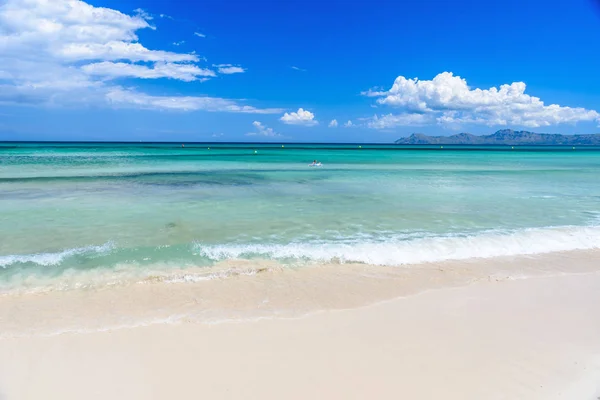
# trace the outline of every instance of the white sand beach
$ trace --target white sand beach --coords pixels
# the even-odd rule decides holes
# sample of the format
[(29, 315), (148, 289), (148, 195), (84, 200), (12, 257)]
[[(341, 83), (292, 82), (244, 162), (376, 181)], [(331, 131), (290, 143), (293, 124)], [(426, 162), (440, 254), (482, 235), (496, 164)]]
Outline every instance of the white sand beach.
[(433, 290), (360, 308), (320, 312), (294, 319), (269, 319), (212, 324), (185, 322), (85, 333), (69, 333), (46, 336), (25, 336), (0, 339), (0, 399), (263, 399), (577, 399), (590, 400), (598, 398), (600, 385), (600, 273), (590, 273), (511, 280), (483, 280), (470, 285)]

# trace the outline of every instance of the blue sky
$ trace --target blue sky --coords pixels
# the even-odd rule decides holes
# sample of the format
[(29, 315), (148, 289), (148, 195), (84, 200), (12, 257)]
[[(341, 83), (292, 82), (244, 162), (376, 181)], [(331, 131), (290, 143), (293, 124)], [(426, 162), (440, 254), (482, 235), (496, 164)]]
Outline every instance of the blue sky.
[(600, 37), (600, 12), (591, 0), (486, 2), (480, 1), (273, 1), (207, 0), (203, 1), (69, 0), (0, 0), (0, 140), (267, 141), (389, 142), (413, 132), (447, 135), (459, 132), (486, 134), (504, 128), (563, 133), (600, 133), (600, 90), (598, 44)]

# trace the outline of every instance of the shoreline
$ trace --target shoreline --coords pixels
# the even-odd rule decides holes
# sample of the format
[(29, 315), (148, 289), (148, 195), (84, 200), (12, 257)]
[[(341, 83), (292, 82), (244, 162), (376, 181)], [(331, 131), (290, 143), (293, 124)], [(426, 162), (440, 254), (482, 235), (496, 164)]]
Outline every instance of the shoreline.
[(592, 400), (600, 388), (600, 289), (600, 272), (499, 281), (480, 281), (471, 285), (433, 290), (360, 308), (324, 312), (296, 319), (265, 319), (253, 322), (211, 325), (193, 322), (150, 326), (93, 333), (0, 339), (0, 396), (7, 400), (44, 398), (50, 393), (62, 399), (86, 399), (249, 398), (274, 399), (338, 398), (483, 399), (500, 398)]
[(359, 308), (433, 290), (468, 286), (482, 282), (495, 281), (499, 282), (542, 277), (591, 273), (600, 271), (600, 250), (579, 250), (528, 256), (503, 257), (440, 262), (396, 267), (386, 267), (363, 264), (328, 264), (295, 268), (286, 268), (272, 261), (229, 261), (211, 269), (202, 268), (171, 271), (166, 275), (152, 276), (126, 284), (32, 293), (6, 294), (0, 296), (0, 323), (3, 327), (0, 338), (56, 335), (66, 333), (86, 333), (130, 329), (140, 326), (189, 322), (212, 324), (231, 321), (249, 321), (277, 318), (291, 319), (326, 311)]

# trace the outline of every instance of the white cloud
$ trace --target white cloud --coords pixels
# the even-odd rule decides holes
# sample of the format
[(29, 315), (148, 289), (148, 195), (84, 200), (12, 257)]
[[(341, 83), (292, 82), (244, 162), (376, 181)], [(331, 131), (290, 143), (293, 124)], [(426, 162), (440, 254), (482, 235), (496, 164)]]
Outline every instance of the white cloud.
[[(371, 97), (378, 97), (377, 103), (403, 109), (402, 114), (394, 116), (384, 116), (387, 122), (382, 125), (393, 124), (394, 118), (399, 122), (408, 119), (407, 114), (417, 114), (422, 116), (412, 117), (415, 121), (426, 118), (433, 118), (440, 124), (483, 124), (491, 126), (508, 125), (535, 127), (547, 126), (564, 123), (574, 123), (582, 121), (600, 121), (600, 115), (598, 111), (561, 106), (555, 104), (547, 105), (539, 98), (525, 94), (526, 86), (524, 82), (515, 82), (488, 89), (470, 88), (465, 80), (448, 72), (439, 74), (431, 80), (408, 79), (402, 76), (397, 77), (390, 91), (370, 90), (362, 94)], [(381, 119), (372, 126), (382, 126)]]
[(349, 128), (354, 126), (354, 125), (351, 120), (348, 120), (344, 125), (344, 127)]
[(205, 38), (206, 36), (205, 34), (197, 32), (194, 32), (194, 35), (201, 38)]
[(112, 105), (122, 106), (126, 106), (144, 109), (164, 109), (169, 110), (192, 111), (198, 110), (211, 111), (259, 114), (272, 114), (281, 112), (281, 109), (259, 109), (251, 106), (241, 105), (235, 101), (221, 98), (196, 96), (154, 96), (122, 88), (114, 88), (105, 95)]
[(252, 132), (245, 134), (248, 136), (259, 136), (276, 137), (281, 136), (281, 135), (277, 133), (271, 128), (266, 127), (262, 123), (258, 121), (255, 121), (251, 124), (255, 127), (256, 131), (257, 132)]
[(197, 96), (152, 96), (124, 88), (110, 81), (117, 78), (130, 78), (153, 79), (166, 78), (187, 81), (201, 81), (216, 76), (216, 72), (198, 65), (204, 59), (194, 54), (148, 49), (140, 42), (136, 32), (142, 29), (156, 29), (148, 23), (152, 16), (140, 8), (132, 16), (110, 8), (96, 7), (79, 0), (0, 0), (0, 98), (0, 103), (60, 105), (107, 104), (161, 109), (198, 110), (261, 113), (282, 112), (278, 109), (263, 110), (226, 99)]
[(131, 64), (127, 63), (102, 62), (86, 65), (81, 68), (84, 72), (90, 75), (102, 76), (110, 78), (117, 78), (130, 77), (146, 79), (167, 78), (180, 80), (188, 82), (198, 80), (202, 78), (217, 76), (214, 71), (200, 68), (193, 64), (171, 63), (155, 63), (153, 67), (148, 67), (144, 65)]
[(338, 123), (336, 119), (333, 119), (328, 125), (328, 127), (333, 128), (338, 127)]
[(218, 72), (221, 74), (230, 74), (243, 73), (246, 71), (244, 68), (230, 64), (220, 64), (216, 65), (212, 65), (217, 68)]
[(150, 50), (137, 43), (136, 31), (140, 29), (152, 28), (143, 15), (129, 16), (118, 11), (106, 8), (94, 7), (82, 1), (72, 0), (7, 0), (0, 8), (0, 55), (25, 57), (27, 50), (35, 50), (35, 54), (27, 54), (30, 58), (38, 56), (54, 60), (72, 60), (117, 59), (132, 59), (136, 61), (197, 61), (193, 56), (168, 52)]
[(229, 74), (244, 73), (245, 71), (245, 69), (240, 67), (234, 66), (230, 66), (232, 67), (222, 67), (218, 69), (218, 72), (222, 74)]
[(283, 122), (287, 124), (296, 125), (313, 126), (319, 123), (314, 119), (314, 115), (312, 112), (302, 109), (304, 108), (299, 108), (297, 112), (293, 112), (287, 113), (287, 112), (279, 119)]
[(185, 42), (183, 39), (182, 41), (174, 42), (173, 43), (174, 46), (180, 46), (186, 43)]
[(380, 129), (387, 129), (400, 126), (422, 126), (436, 121), (429, 114), (410, 113), (394, 114), (389, 114), (380, 116), (376, 115), (369, 119), (367, 119), (367, 125), (369, 128)]
[(175, 53), (167, 51), (153, 50), (149, 50), (139, 43), (129, 43), (121, 41), (113, 41), (105, 43), (66, 43), (52, 55), (65, 61), (73, 61), (109, 60), (113, 61), (120, 60), (127, 60), (131, 62), (196, 62), (200, 60), (196, 55), (192, 54)]
[(299, 71), (306, 72), (306, 69), (303, 69), (296, 66), (292, 66), (289, 68)]
[(151, 15), (144, 10), (140, 8), (138, 8), (133, 11), (137, 14), (136, 15), (142, 18), (147, 20), (151, 20), (153, 19), (152, 15)]

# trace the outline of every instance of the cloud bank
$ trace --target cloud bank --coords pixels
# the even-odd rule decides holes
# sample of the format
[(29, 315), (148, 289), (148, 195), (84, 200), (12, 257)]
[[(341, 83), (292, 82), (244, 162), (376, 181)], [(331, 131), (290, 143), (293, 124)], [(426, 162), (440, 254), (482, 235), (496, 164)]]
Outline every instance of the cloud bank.
[(400, 113), (373, 117), (367, 125), (373, 128), (381, 129), (404, 125), (422, 125), (435, 123), (445, 125), (479, 124), (493, 126), (503, 126), (512, 125), (530, 127), (539, 127), (567, 123), (575, 123), (583, 121), (600, 121), (600, 115), (597, 111), (563, 106), (555, 104), (546, 105), (541, 99), (525, 93), (526, 85), (522, 82), (516, 82), (486, 89), (473, 88), (469, 87), (466, 80), (449, 72), (442, 72), (431, 80), (408, 79), (403, 76), (397, 77), (390, 89), (386, 91), (370, 90), (362, 94), (371, 97), (377, 97), (377, 104), (401, 109)]
[(205, 96), (153, 96), (123, 86), (115, 81), (126, 79), (171, 79), (185, 82), (202, 81), (224, 74), (243, 72), (242, 67), (230, 66), (214, 70), (199, 65), (202, 59), (195, 54), (150, 49), (140, 43), (136, 32), (143, 29), (157, 30), (151, 23), (152, 16), (139, 8), (132, 16), (113, 9), (93, 6), (81, 0), (7, 0), (0, 3), (0, 103), (9, 104), (44, 105), (79, 105), (88, 103), (171, 110), (199, 110), (256, 113), (280, 113), (279, 109), (261, 109), (241, 104), (237, 101)]

